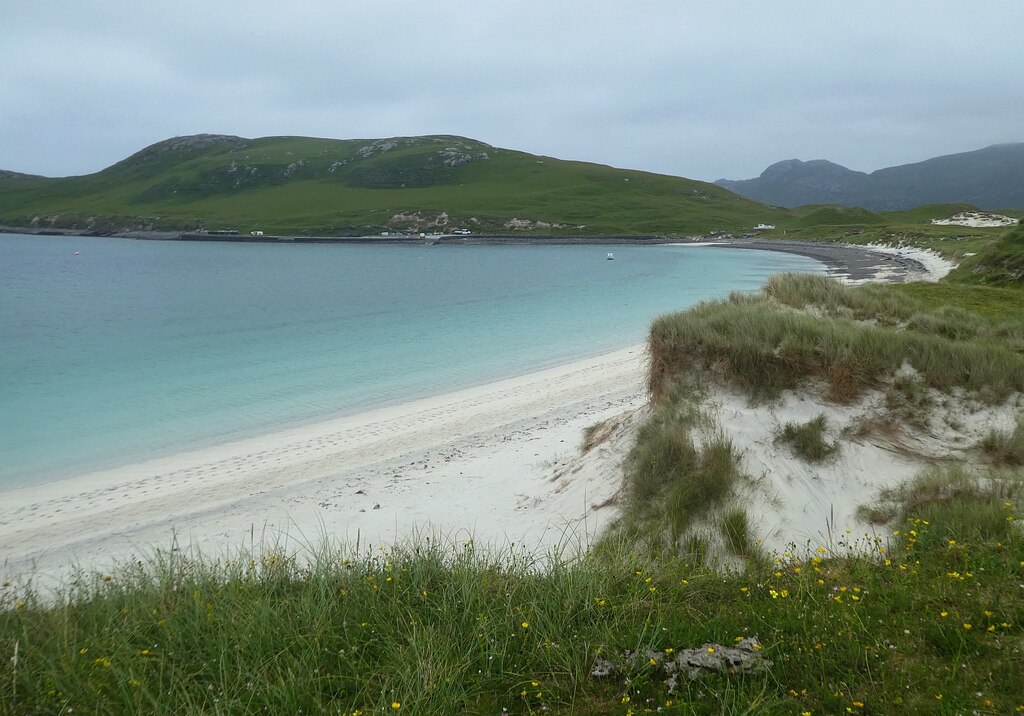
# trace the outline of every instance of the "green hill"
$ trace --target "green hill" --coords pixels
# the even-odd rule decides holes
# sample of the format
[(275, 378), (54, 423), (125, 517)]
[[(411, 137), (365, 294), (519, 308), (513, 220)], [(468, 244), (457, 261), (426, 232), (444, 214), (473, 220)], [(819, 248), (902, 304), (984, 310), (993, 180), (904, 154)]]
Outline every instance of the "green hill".
[(0, 223), (17, 226), (55, 227), (105, 231), (140, 229), (260, 229), (270, 233), (337, 235), (463, 227), (478, 231), (591, 234), (635, 234), (703, 233), (714, 229), (736, 231), (786, 216), (784, 210), (768, 208), (709, 183), (528, 154), (453, 136), (406, 137), (371, 140), (341, 140), (294, 137), (245, 138), (221, 135), (197, 135), (161, 141), (93, 175), (61, 178), (0, 174)]
[(950, 276), (952, 281), (1019, 288), (1024, 287), (1024, 225), (1019, 225), (998, 239), (985, 246), (977, 253), (966, 258)]
[(816, 206), (812, 205), (800, 207), (799, 211), (805, 212), (797, 222), (797, 226), (803, 228), (823, 226), (841, 226), (879, 224), (886, 223), (882, 217), (867, 210), (855, 207), (851, 208), (833, 205)]

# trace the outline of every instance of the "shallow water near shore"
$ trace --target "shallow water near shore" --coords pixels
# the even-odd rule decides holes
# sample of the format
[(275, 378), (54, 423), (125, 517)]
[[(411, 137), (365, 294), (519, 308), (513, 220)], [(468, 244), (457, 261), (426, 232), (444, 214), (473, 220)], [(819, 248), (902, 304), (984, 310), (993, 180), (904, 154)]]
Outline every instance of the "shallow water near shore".
[(42, 482), (474, 385), (601, 353), (642, 341), (653, 317), (737, 290), (755, 290), (774, 272), (825, 270), (818, 261), (786, 253), (670, 246), (566, 246), (268, 245), (0, 235), (0, 455), (0, 489)]

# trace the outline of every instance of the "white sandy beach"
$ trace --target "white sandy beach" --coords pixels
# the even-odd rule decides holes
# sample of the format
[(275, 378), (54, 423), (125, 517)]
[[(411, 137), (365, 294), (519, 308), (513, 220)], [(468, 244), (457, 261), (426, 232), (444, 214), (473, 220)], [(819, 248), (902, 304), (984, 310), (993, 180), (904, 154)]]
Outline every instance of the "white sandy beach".
[[(587, 543), (616, 513), (614, 502), (622, 481), (621, 463), (645, 410), (645, 347), (640, 346), (469, 389), (205, 449), (0, 494), (0, 564), (5, 575), (61, 576), (73, 565), (98, 569), (172, 545), (216, 555), (286, 539), (291, 547), (320, 543), (325, 537), (365, 548), (428, 535), (500, 546), (512, 542), (529, 549), (543, 549), (566, 542)], [(738, 398), (722, 394), (720, 416), (741, 449), (750, 475), (771, 480), (783, 468), (786, 481), (767, 486), (761, 503), (781, 506), (753, 515), (769, 545), (780, 546), (795, 538), (817, 539), (840, 503), (844, 524), (854, 519), (855, 506), (879, 486), (907, 477), (918, 466), (889, 459), (884, 445), (828, 469), (827, 473), (794, 479), (795, 462), (783, 458), (767, 437), (778, 424), (777, 408), (744, 406)], [(586, 454), (579, 454), (584, 429), (610, 418), (616, 426), (606, 440)], [(931, 257), (899, 249), (922, 265), (921, 278), (936, 280), (945, 267)], [(786, 404), (785, 414), (825, 410), (840, 418), (829, 406), (799, 406), (799, 395)]]
[(567, 474), (563, 467), (577, 454), (584, 428), (610, 417), (636, 411), (644, 402), (644, 347), (636, 346), (610, 354), (436, 397), (62, 481), (3, 493), (0, 514), (0, 557), (8, 574), (58, 575), (73, 563), (97, 568), (176, 543), (216, 555), (251, 543), (274, 543), (286, 535), (291, 546), (320, 542), (325, 534), (334, 540), (379, 545), (419, 534), (499, 544), (513, 542), (532, 548), (558, 544), (569, 535), (584, 541), (604, 524), (613, 510), (592, 508), (608, 500), (619, 488), (618, 466), (625, 441), (612, 439)]

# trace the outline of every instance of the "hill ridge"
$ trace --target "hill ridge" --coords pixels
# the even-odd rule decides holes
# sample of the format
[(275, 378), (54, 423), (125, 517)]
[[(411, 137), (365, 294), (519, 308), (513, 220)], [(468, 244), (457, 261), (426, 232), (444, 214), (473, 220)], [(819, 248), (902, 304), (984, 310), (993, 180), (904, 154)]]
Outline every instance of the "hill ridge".
[(902, 211), (924, 204), (969, 203), (984, 209), (1024, 208), (1024, 143), (1001, 143), (975, 150), (939, 156), (920, 161), (879, 169), (869, 173), (855, 171), (825, 159), (808, 160), (790, 159), (771, 164), (758, 178), (743, 180), (718, 179), (715, 183), (748, 198), (777, 206), (793, 207), (811, 204), (830, 203), (879, 211)]
[(465, 228), (475, 231), (637, 235), (706, 233), (716, 229), (738, 230), (781, 218), (777, 212), (714, 185), (695, 180), (531, 154), (456, 135), (431, 135), (348, 140), (285, 136), (250, 139), (221, 133), (177, 136), (157, 142), (94, 174), (65, 178), (0, 179), (0, 224), (119, 232), (152, 229), (185, 230), (233, 228), (297, 235), (363, 235), (375, 232)]

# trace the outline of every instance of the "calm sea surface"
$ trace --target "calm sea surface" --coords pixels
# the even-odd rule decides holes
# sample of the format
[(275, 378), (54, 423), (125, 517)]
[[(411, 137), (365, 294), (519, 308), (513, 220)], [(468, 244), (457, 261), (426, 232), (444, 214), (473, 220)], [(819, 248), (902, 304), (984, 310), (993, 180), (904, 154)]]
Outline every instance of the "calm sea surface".
[(197, 243), (0, 235), (0, 488), (41, 482), (473, 385), (642, 342), (652, 317), (736, 290), (754, 290), (777, 271), (823, 271), (821, 263), (785, 253), (664, 246), (384, 246)]

